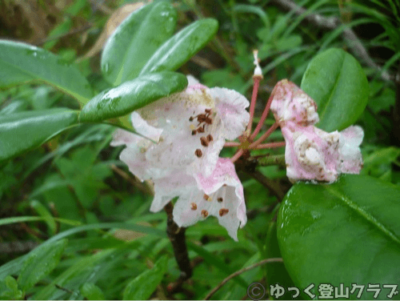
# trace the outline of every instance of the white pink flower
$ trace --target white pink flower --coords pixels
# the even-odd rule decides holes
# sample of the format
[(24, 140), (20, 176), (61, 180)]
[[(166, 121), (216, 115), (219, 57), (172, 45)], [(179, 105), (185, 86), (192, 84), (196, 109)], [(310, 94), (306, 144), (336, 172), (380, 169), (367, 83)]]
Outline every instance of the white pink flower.
[(273, 99), (271, 104), (271, 108), (280, 127), (286, 143), (285, 158), (287, 169), (287, 176), (291, 181), (306, 180), (313, 180), (330, 182), (334, 182), (340, 173), (359, 173), (362, 167), (362, 158), (359, 146), (363, 138), (363, 130), (357, 126), (352, 126), (339, 133), (338, 131), (328, 133), (314, 126), (319, 120), (316, 110), (316, 105), (314, 101), (294, 84), (285, 80), (277, 84), (273, 92)]
[(179, 197), (174, 210), (174, 220), (180, 226), (188, 226), (211, 215), (218, 217), (220, 224), (224, 226), (232, 237), (237, 240), (237, 228), (246, 224), (246, 212), (242, 185), (235, 172), (233, 163), (228, 159), (219, 159), (219, 154), (224, 145), (226, 139), (232, 140), (243, 134), (249, 120), (249, 114), (246, 110), (249, 104), (246, 98), (235, 91), (223, 88), (207, 88), (196, 81), (193, 77), (188, 77), (189, 85), (184, 91), (161, 99), (131, 114), (132, 125), (140, 136), (121, 130), (116, 131), (112, 142), (113, 146), (126, 145), (125, 149), (121, 152), (120, 159), (128, 165), (130, 171), (142, 180), (152, 179), (155, 187), (155, 195), (150, 211), (159, 211), (175, 197)]

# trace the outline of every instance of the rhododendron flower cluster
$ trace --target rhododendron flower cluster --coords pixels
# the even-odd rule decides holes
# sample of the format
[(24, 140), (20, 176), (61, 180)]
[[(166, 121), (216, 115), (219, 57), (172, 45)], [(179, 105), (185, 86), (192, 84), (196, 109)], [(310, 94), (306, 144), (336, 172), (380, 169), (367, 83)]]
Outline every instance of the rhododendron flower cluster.
[(240, 94), (232, 90), (221, 88), (207, 88), (189, 76), (189, 86), (184, 91), (159, 100), (132, 114), (131, 121), (134, 128), (141, 137), (122, 130), (117, 130), (112, 141), (112, 146), (123, 145), (127, 146), (120, 155), (120, 159), (126, 163), (132, 173), (142, 180), (153, 179), (155, 194), (151, 210), (155, 212), (160, 210), (175, 197), (179, 197), (173, 212), (174, 220), (179, 226), (188, 226), (211, 215), (217, 216), (221, 224), (226, 227), (229, 233), (233, 238), (237, 240), (236, 229), (246, 223), (245, 205), (242, 185), (237, 176), (232, 162), (228, 159), (219, 159), (219, 154), (224, 145), (226, 139), (232, 140), (242, 135), (249, 121), (249, 114), (246, 110), (249, 104), (246, 98)]
[(285, 158), (287, 169), (287, 177), (293, 181), (302, 180), (314, 180), (331, 182), (335, 181), (340, 173), (359, 173), (362, 167), (362, 158), (359, 146), (363, 138), (363, 130), (358, 126), (351, 126), (343, 131), (328, 133), (314, 126), (319, 120), (316, 104), (310, 97), (294, 84), (286, 80), (282, 80), (275, 87), (272, 93), (272, 98), (271, 109), (275, 117), (281, 128), (283, 136), (286, 142)]
[[(319, 122), (316, 104), (310, 97), (294, 84), (286, 80), (279, 81), (270, 96), (259, 122), (252, 133), (252, 125), (259, 84), (262, 78), (262, 72), (255, 51), (254, 55), (256, 68), (253, 76), (254, 84), (249, 112), (245, 111), (249, 104), (248, 100), (236, 91), (223, 88), (209, 88), (201, 84), (191, 76), (188, 77), (189, 85), (184, 91), (161, 99), (131, 114), (131, 122), (138, 135), (122, 130), (116, 131), (111, 145), (126, 145), (119, 158), (128, 165), (130, 171), (141, 180), (153, 180), (155, 195), (150, 210), (154, 212), (160, 211), (174, 198), (178, 198), (173, 211), (173, 218), (179, 227), (189, 226), (212, 215), (217, 217), (220, 224), (226, 228), (230, 236), (237, 241), (237, 229), (244, 226), (246, 222), (246, 210), (242, 185), (236, 174), (234, 162), (244, 155), (248, 158), (251, 150), (286, 146), (285, 157), (288, 178), (292, 181), (304, 180), (334, 182), (340, 173), (359, 173), (362, 166), (362, 158), (359, 146), (363, 138), (363, 130), (357, 126), (352, 126), (341, 132), (328, 133), (314, 126)], [(277, 122), (255, 141), (256, 137), (261, 130), (271, 108)], [(280, 126), (285, 141), (261, 144)], [(239, 147), (237, 153), (230, 159), (219, 158), (219, 153), (223, 147)], [(225, 142), (239, 138), (240, 142)]]

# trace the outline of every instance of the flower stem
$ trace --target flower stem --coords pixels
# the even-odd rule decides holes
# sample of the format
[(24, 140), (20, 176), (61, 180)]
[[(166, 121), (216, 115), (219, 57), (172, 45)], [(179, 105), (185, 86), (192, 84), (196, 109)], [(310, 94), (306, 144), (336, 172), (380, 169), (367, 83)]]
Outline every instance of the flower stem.
[(170, 292), (175, 290), (180, 287), (183, 282), (188, 279), (192, 276), (192, 269), (188, 254), (186, 243), (185, 234), (185, 228), (180, 228), (173, 220), (173, 205), (170, 201), (164, 208), (168, 218), (167, 221), (167, 233), (172, 245), (175, 257), (180, 270), (180, 276), (176, 282), (169, 288)]
[(251, 144), (250, 143), (249, 149), (253, 149), (255, 148), (270, 136), (272, 132), (276, 130), (278, 128), (279, 124), (276, 122), (268, 129), (266, 133), (265, 133), (256, 141)]
[(250, 133), (252, 129), (252, 125), (255, 109), (256, 102), (257, 98), (260, 81), (263, 78), (259, 76), (253, 76), (253, 81), (254, 83), (253, 88), (251, 101), (250, 108), (249, 113), (250, 111), (250, 117), (249, 122), (247, 128), (248, 132)]
[(276, 155), (274, 156), (270, 156), (259, 158), (257, 158), (258, 165), (261, 166), (280, 165), (285, 166), (285, 155)]
[(231, 159), (231, 160), (233, 163), (239, 159), (243, 154), (243, 150), (241, 148)]
[(225, 142), (224, 147), (239, 147), (241, 144), (237, 142)]
[(285, 146), (285, 141), (281, 141), (283, 142), (276, 142), (264, 144), (260, 144), (255, 147), (255, 149), (267, 149), (283, 147)]
[(259, 121), (254, 131), (249, 138), (254, 139), (260, 131), (267, 116), (269, 112), (270, 107), (274, 96), (274, 91), (272, 91), (265, 108)]

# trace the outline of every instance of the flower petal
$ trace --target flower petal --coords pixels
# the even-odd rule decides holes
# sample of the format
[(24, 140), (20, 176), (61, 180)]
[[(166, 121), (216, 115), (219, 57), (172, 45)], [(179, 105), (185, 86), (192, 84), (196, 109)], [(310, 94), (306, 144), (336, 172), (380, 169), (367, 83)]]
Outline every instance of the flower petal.
[(229, 140), (233, 140), (243, 134), (249, 121), (249, 113), (245, 110), (249, 105), (249, 101), (242, 95), (236, 91), (224, 88), (217, 88), (219, 87), (210, 89), (211, 94), (215, 100), (216, 104), (217, 115), (221, 118), (224, 127), (223, 134), (225, 138)]
[(364, 137), (364, 133), (361, 127), (357, 126), (351, 126), (341, 132), (340, 133), (340, 143), (339, 148), (340, 158), (340, 163), (339, 168), (340, 172), (345, 173), (359, 174), (363, 164), (362, 155), (359, 147)]
[(185, 196), (190, 195), (191, 191), (197, 190), (196, 183), (193, 177), (189, 176), (184, 172), (177, 170), (179, 171), (174, 172), (169, 176), (162, 178), (154, 179), (154, 191), (155, 193), (153, 201), (151, 205), (150, 211), (157, 212), (163, 209), (165, 205), (169, 202), (174, 198), (178, 196), (185, 198)]
[(119, 129), (114, 132), (113, 139), (111, 143), (112, 146), (135, 144), (139, 143), (145, 137), (155, 141), (158, 141), (163, 130), (154, 127), (148, 124), (136, 111), (131, 114), (131, 121), (133, 126), (137, 133), (143, 136), (143, 137), (121, 129)]
[(286, 126), (282, 127), (282, 133), (286, 142), (285, 157), (287, 169), (287, 176), (291, 181), (304, 180), (314, 180), (332, 182), (336, 180), (338, 175), (337, 167), (339, 155), (338, 149), (340, 136), (338, 132), (327, 133), (313, 126), (302, 127), (292, 122), (288, 122)]
[(271, 109), (274, 114), (276, 119), (281, 125), (285, 122), (291, 121), (297, 124), (306, 126), (315, 124), (320, 120), (317, 112), (317, 107), (314, 101), (309, 96), (293, 83), (287, 80), (283, 80), (277, 83), (272, 93), (273, 99), (271, 105)]
[[(228, 231), (232, 238), (237, 239), (236, 234), (237, 228), (245, 225), (247, 220), (245, 203), (244, 198), (243, 187), (236, 173), (234, 165), (229, 159), (219, 158), (217, 165), (213, 172), (209, 177), (205, 177), (201, 174), (197, 174), (195, 177), (199, 188), (212, 198), (212, 202), (216, 201), (229, 211), (226, 215), (220, 216), (219, 211), (222, 207), (217, 206), (218, 212), (212, 211), (211, 214), (217, 216), (221, 225), (223, 225)], [(222, 203), (217, 201), (218, 199), (222, 199)]]

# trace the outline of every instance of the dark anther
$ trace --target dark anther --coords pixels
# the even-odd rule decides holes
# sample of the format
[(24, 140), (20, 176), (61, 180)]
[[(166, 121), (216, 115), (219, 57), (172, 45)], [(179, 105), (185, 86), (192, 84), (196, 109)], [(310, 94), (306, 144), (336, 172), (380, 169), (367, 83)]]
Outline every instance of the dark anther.
[(225, 208), (221, 208), (219, 211), (220, 218), (221, 217), (225, 215), (229, 212), (229, 209)]
[(207, 147), (208, 145), (208, 141), (206, 137), (201, 137), (200, 139), (202, 146)]
[(200, 149), (196, 149), (195, 154), (196, 156), (200, 158), (202, 155), (202, 151)]

